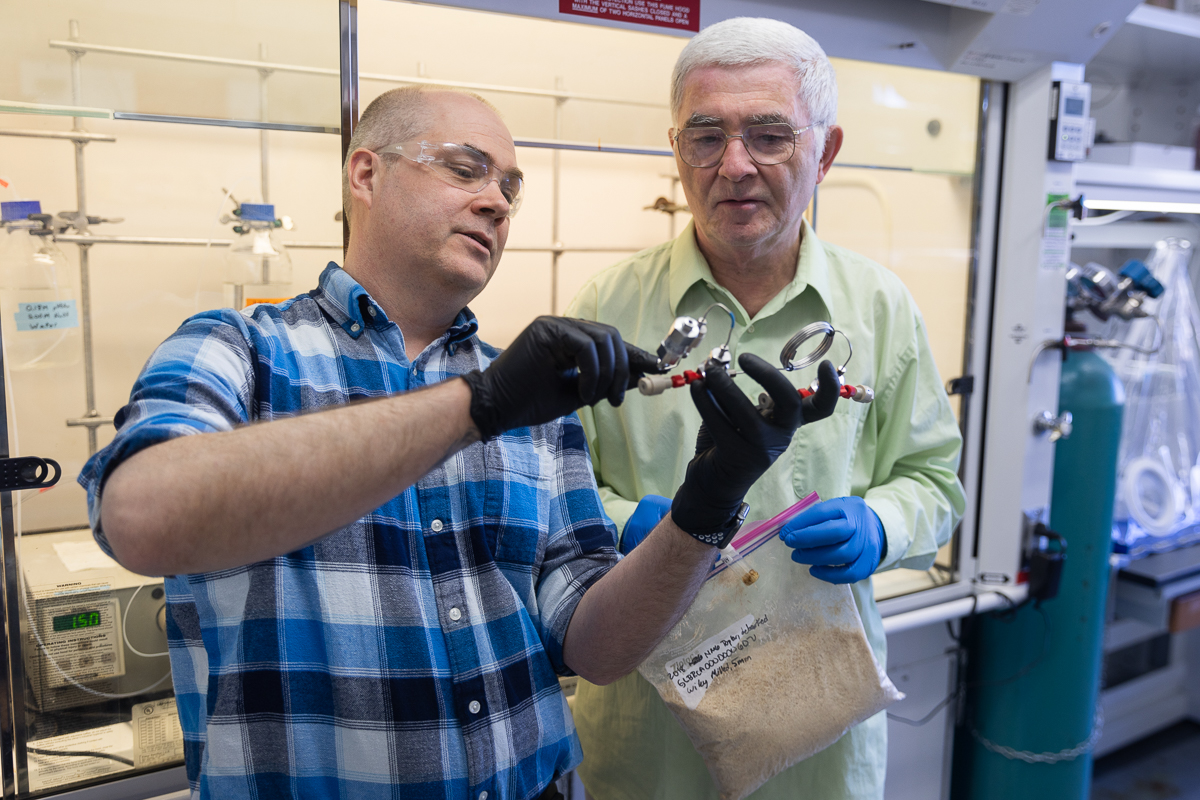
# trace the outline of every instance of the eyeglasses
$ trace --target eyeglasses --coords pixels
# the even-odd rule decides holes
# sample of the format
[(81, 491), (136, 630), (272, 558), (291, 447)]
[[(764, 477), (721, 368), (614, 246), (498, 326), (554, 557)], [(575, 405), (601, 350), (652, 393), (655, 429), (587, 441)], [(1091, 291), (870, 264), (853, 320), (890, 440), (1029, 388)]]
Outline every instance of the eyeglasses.
[(713, 126), (683, 128), (675, 132), (673, 137), (680, 157), (689, 167), (704, 168), (714, 166), (720, 162), (729, 139), (741, 139), (750, 157), (759, 165), (766, 166), (787, 162), (795, 152), (796, 142), (799, 136), (816, 125), (812, 124), (799, 129), (793, 129), (789, 123), (770, 123), (747, 126), (739, 134), (726, 134), (721, 128)]
[(447, 184), (471, 193), (478, 193), (484, 190), (492, 180), (496, 182), (509, 206), (507, 217), (515, 217), (523, 198), (523, 178), (520, 173), (502, 172), (483, 154), (469, 147), (452, 143), (436, 144), (426, 141), (388, 145), (375, 151), (378, 155), (399, 155), (411, 161), (425, 165)]

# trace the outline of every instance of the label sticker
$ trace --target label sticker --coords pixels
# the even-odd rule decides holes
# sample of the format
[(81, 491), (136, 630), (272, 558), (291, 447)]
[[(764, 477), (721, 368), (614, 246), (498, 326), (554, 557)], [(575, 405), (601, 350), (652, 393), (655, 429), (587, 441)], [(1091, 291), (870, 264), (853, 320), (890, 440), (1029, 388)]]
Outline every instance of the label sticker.
[(1032, 62), (1035, 57), (1033, 53), (1023, 51), (993, 52), (968, 49), (960, 56), (958, 66), (963, 67), (984, 70), (997, 70), (1005, 67), (1024, 66)]
[(1003, 13), (1021, 16), (1027, 16), (1033, 13), (1041, 0), (1008, 0), (1000, 10)]
[(14, 315), (18, 331), (31, 331), (61, 329), (79, 327), (75, 300), (61, 300), (57, 301), (20, 303), (18, 310)]
[(702, 643), (695, 649), (681, 658), (668, 663), (665, 670), (688, 709), (694, 711), (703, 699), (708, 689), (717, 678), (751, 661), (753, 657), (745, 651), (760, 639), (757, 630), (768, 622), (768, 616), (757, 617), (748, 615)]
[[(1068, 210), (1062, 208), (1054, 208), (1045, 213), (1045, 225), (1041, 242), (1040, 265), (1041, 269), (1058, 269), (1067, 267), (1070, 246)], [(1068, 199), (1067, 194), (1046, 194), (1046, 207), (1055, 202)]]
[(700, 0), (559, 0), (559, 13), (684, 30), (699, 32)]
[[(29, 791), (38, 791), (70, 783), (93, 779), (114, 773), (133, 769), (128, 756), (132, 754), (129, 724), (117, 723), (45, 738), (29, 742), (28, 761)], [(97, 752), (115, 757), (95, 757)]]
[(132, 710), (133, 738), (135, 763), (138, 768), (183, 760), (183, 738), (176, 705), (174, 698), (164, 698), (156, 701), (135, 705)]

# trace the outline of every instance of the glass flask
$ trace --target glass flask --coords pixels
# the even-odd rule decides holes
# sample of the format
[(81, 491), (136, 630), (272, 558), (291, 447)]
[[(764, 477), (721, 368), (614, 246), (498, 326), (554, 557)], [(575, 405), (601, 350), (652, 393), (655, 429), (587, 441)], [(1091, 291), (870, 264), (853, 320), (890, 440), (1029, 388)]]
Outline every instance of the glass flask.
[(5, 361), (11, 371), (40, 370), (77, 366), (81, 363), (82, 347), (78, 304), (79, 288), (78, 267), (66, 259), (41, 219), (30, 218), (41, 216), (40, 205), (36, 200), (3, 204), (3, 230), (0, 234), (0, 310)]
[(274, 204), (259, 204), (241, 203), (237, 213), (237, 223), (232, 230), (239, 236), (231, 245), (226, 256), (226, 300), (232, 307), (240, 309), (258, 302), (276, 302), (292, 297), (292, 266), (290, 256), (275, 234), (277, 228), (286, 227), (285, 220), (275, 220)]

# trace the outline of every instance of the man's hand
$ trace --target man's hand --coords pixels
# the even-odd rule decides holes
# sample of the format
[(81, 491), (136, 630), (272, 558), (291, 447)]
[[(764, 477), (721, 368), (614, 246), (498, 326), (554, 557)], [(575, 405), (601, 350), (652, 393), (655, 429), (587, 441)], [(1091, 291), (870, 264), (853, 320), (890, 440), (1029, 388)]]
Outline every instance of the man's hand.
[(650, 494), (643, 497), (639, 502), (635, 510), (626, 523), (621, 534), (619, 552), (626, 555), (648, 535), (670, 511), (672, 501), (668, 498), (662, 496)]
[(802, 401), (803, 422), (806, 424), (827, 418), (833, 413), (838, 399), (841, 382), (836, 370), (831, 361), (825, 360), (818, 365), (818, 376), (817, 391)]
[(798, 563), (811, 565), (810, 574), (819, 579), (832, 583), (852, 583), (865, 579), (876, 570), (887, 552), (887, 541), (881, 520), (862, 498), (852, 496), (831, 499), (812, 506), (789, 520), (781, 530), (778, 537), (793, 549), (792, 560)]
[(509, 429), (548, 422), (606, 398), (616, 407), (623, 401), (625, 391), (636, 383), (639, 376), (648, 371), (656, 371), (656, 360), (653, 355), (624, 342), (616, 329), (608, 325), (569, 318), (542, 316), (529, 325), (505, 351), (483, 372), (476, 370), (462, 376), (473, 391), (469, 414), (484, 438), (492, 438)]
[(751, 404), (724, 369), (716, 367), (707, 370), (705, 379), (691, 383), (692, 398), (703, 420), (697, 443), (697, 454), (689, 464), (684, 482), (673, 498), (671, 514), (676, 525), (693, 536), (709, 536), (727, 529), (748, 490), (787, 448), (796, 429), (806, 421), (810, 412), (815, 420), (829, 415), (837, 401), (839, 387), (836, 375), (828, 362), (821, 364), (819, 392), (808, 401), (802, 401), (797, 391), (779, 370), (754, 354), (741, 354), (737, 360), (741, 369), (765, 388), (770, 399), (769, 410), (762, 411)]

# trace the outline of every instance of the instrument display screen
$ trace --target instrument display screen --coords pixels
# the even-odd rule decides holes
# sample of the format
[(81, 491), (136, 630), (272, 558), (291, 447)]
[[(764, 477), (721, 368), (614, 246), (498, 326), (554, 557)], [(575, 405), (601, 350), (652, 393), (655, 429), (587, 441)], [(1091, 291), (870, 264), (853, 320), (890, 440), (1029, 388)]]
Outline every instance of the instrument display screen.
[(89, 611), (82, 611), (60, 616), (53, 617), (53, 630), (57, 632), (94, 627), (101, 624), (101, 617), (99, 609)]

